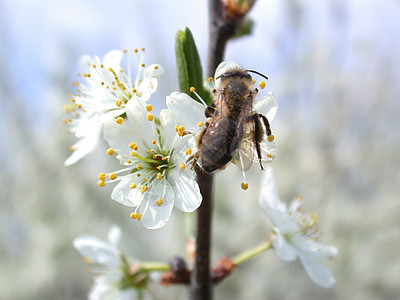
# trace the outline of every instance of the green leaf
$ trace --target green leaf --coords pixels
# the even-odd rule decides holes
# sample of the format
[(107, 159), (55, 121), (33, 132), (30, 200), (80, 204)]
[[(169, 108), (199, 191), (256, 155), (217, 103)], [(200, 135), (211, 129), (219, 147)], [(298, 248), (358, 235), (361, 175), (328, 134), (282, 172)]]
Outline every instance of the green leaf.
[(176, 35), (175, 40), (175, 46), (176, 64), (178, 72), (178, 76), (179, 86), (181, 92), (185, 92), (189, 90), (190, 86), (189, 85), (189, 76), (184, 49), (184, 32), (180, 30), (179, 30)]
[(196, 91), (209, 106), (211, 103), (211, 99), (210, 92), (204, 88), (203, 81), (203, 72), (201, 62), (193, 36), (189, 28), (185, 28), (185, 31), (178, 31), (175, 40), (175, 50), (179, 84), (180, 91), (187, 94), (197, 101), (199, 101), (196, 95), (190, 91), (190, 87), (195, 87)]

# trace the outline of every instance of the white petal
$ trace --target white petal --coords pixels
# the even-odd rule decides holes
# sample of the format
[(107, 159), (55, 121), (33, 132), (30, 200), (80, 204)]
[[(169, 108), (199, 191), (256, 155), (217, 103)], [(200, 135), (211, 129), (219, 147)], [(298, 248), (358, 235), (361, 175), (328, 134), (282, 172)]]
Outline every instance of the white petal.
[(151, 122), (155, 121), (147, 121), (147, 115), (148, 113), (146, 109), (146, 103), (140, 99), (133, 96), (128, 102), (126, 106), (126, 111), (130, 126), (132, 130), (134, 140), (139, 146), (139, 142), (140, 143), (145, 146), (146, 150), (151, 148), (151, 142), (154, 137), (153, 130)]
[(140, 84), (137, 89), (137, 93), (142, 101), (147, 101), (153, 93), (157, 90), (158, 84), (158, 79), (156, 78), (150, 78), (143, 80)]
[(156, 77), (157, 78), (161, 76), (164, 72), (164, 68), (161, 65), (157, 64), (153, 64), (149, 66), (145, 69), (145, 70), (143, 78), (145, 79), (152, 78)]
[(119, 294), (115, 299), (116, 300), (133, 300), (137, 299), (137, 295), (138, 291), (137, 291), (132, 288), (126, 288), (128, 289), (121, 290)]
[[(155, 183), (149, 190), (145, 192), (145, 199), (140, 207), (139, 211), (142, 215), (141, 221), (144, 226), (150, 229), (156, 229), (160, 228), (165, 225), (169, 218), (171, 214), (174, 204), (174, 192), (169, 184), (166, 180), (162, 180), (162, 181)], [(163, 198), (163, 205), (158, 206), (156, 202), (159, 198)]]
[(195, 180), (195, 175), (193, 171), (183, 171), (177, 168), (175, 168), (169, 172), (168, 176), (168, 180), (171, 184), (175, 191), (175, 207), (184, 212), (191, 212), (197, 209), (200, 205), (202, 200), (202, 196), (200, 192), (199, 186)]
[(104, 128), (104, 137), (108, 144), (112, 148), (119, 154), (126, 158), (130, 157), (130, 154), (132, 150), (129, 146), (129, 143), (133, 142), (135, 137), (135, 133), (132, 127), (128, 126), (124, 124), (118, 124), (113, 118), (105, 123)]
[(91, 73), (91, 69), (90, 66), (92, 62), (92, 57), (91, 57), (88, 55), (84, 55), (80, 57), (79, 62), (79, 68), (82, 74), (87, 74)]
[(134, 183), (137, 178), (136, 174), (130, 174), (132, 175), (127, 175), (115, 186), (111, 195), (112, 199), (122, 204), (127, 206), (134, 207), (139, 206), (143, 199), (143, 193), (141, 193), (139, 188), (131, 189), (130, 187), (130, 183)]
[(108, 233), (108, 238), (107, 238), (109, 243), (114, 246), (117, 247), (121, 236), (121, 231), (120, 227), (116, 226), (117, 225), (112, 225), (109, 230)]
[(287, 210), (286, 205), (280, 201), (277, 190), (272, 168), (270, 167), (266, 167), (263, 173), (261, 183), (260, 204), (263, 209), (268, 215), (272, 212), (278, 212), (286, 214)]
[(274, 118), (278, 108), (278, 105), (276, 100), (274, 96), (270, 91), (267, 95), (262, 98), (255, 104), (254, 109), (257, 113), (264, 115), (268, 120), (270, 123)]
[(75, 149), (68, 159), (63, 163), (67, 166), (74, 164), (85, 156), (89, 153), (93, 151), (97, 145), (103, 128), (103, 124), (95, 122), (85, 121), (87, 124), (80, 128), (76, 135), (82, 138), (71, 147)]
[(87, 235), (82, 235), (74, 240), (73, 243), (74, 247), (79, 251), (81, 255), (88, 258), (93, 261), (104, 265), (110, 268), (118, 266), (120, 253), (117, 248), (93, 236)]
[(113, 51), (109, 51), (104, 57), (103, 62), (104, 67), (107, 69), (111, 67), (115, 69), (114, 71), (119, 71), (120, 67), (120, 65), (123, 55), (122, 51), (116, 50), (111, 50)]
[(301, 261), (308, 275), (313, 282), (317, 285), (324, 288), (331, 288), (335, 285), (336, 281), (331, 270), (327, 267), (316, 261), (310, 258), (303, 255), (299, 255)]
[(274, 243), (273, 241), (273, 246), (277, 254), (282, 260), (289, 261), (294, 261), (297, 257), (298, 254), (296, 249), (284, 239), (284, 237), (279, 233), (278, 233), (275, 238)]
[(229, 62), (221, 62), (218, 66), (215, 72), (214, 79), (216, 88), (219, 88), (220, 82), (221, 81), (219, 77), (223, 74), (233, 69), (241, 69), (241, 67), (236, 63), (232, 61), (227, 61)]
[(95, 283), (89, 293), (88, 298), (90, 300), (107, 300), (114, 299), (119, 295), (120, 291), (117, 286), (118, 281), (121, 279), (121, 273), (113, 271), (115, 272), (108, 272), (106, 275), (98, 277), (95, 282)]
[(185, 129), (193, 133), (195, 133), (201, 129), (197, 126), (198, 122), (205, 122), (206, 118), (204, 112), (205, 110), (205, 106), (194, 100), (186, 94), (182, 93), (175, 92), (168, 96), (167, 95), (166, 101), (168, 109), (173, 113), (179, 125), (184, 125)]
[(338, 249), (333, 246), (327, 246), (314, 241), (310, 238), (301, 234), (296, 234), (292, 239), (293, 244), (300, 250), (303, 254), (318, 260), (329, 259), (334, 257), (338, 255)]
[(167, 151), (172, 149), (173, 142), (177, 135), (176, 130), (175, 132), (176, 123), (175, 119), (171, 111), (167, 110), (168, 109), (163, 109), (160, 113), (160, 120), (161, 126), (160, 131), (161, 141), (163, 148), (167, 150)]

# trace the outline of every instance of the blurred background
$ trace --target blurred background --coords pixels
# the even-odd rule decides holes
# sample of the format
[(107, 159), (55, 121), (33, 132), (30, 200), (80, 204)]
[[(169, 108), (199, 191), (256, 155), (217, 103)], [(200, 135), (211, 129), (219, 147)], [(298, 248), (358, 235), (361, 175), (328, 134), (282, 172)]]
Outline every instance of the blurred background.
[[(305, 210), (319, 214), (318, 228), (324, 233), (321, 242), (339, 247), (340, 255), (326, 264), (334, 271), (338, 283), (333, 289), (327, 290), (314, 286), (299, 262), (282, 262), (270, 251), (244, 264), (214, 290), (218, 299), (400, 299), (400, 131), (399, 79), (400, 63), (400, 2), (392, 0), (351, 0), (304, 1), (298, 0), (259, 0), (249, 15), (256, 22), (252, 36), (229, 42), (225, 60), (234, 60), (244, 67), (257, 70), (269, 76), (266, 90), (274, 92), (280, 107), (272, 126), (279, 153), (273, 165), (281, 199), (287, 203), (300, 194), (307, 200)], [(62, 163), (69, 156), (68, 148), (76, 140), (67, 134), (62, 121), (66, 116), (62, 106), (69, 101), (68, 92), (74, 92), (72, 82), (78, 79), (78, 59), (83, 54), (102, 56), (110, 50), (146, 47), (145, 62), (163, 64), (166, 72), (152, 101), (158, 111), (165, 106), (165, 96), (178, 89), (174, 53), (175, 32), (187, 26), (193, 31), (205, 67), (207, 43), (207, 1), (128, 1), (62, 0), (56, 1), (0, 0), (0, 191), (0, 299), (85, 299), (91, 284), (80, 256), (70, 243), (81, 233), (89, 233), (105, 239), (109, 226), (117, 223), (123, 231), (121, 250), (139, 259), (165, 261), (175, 255), (184, 255), (183, 214), (175, 211), (165, 228), (152, 232), (129, 218), (130, 209), (110, 200), (111, 185), (101, 190), (97, 185), (97, 173), (117, 169), (117, 162), (104, 154), (107, 144), (101, 144), (97, 151), (67, 169)], [(249, 175), (250, 189), (245, 192), (240, 189), (240, 172), (231, 166), (216, 176), (216, 195), (213, 240), (213, 262), (222, 256), (232, 256), (266, 238), (271, 230), (270, 223), (258, 206), (260, 170), (253, 166)], [(186, 299), (186, 291), (178, 286), (154, 289), (152, 299)]]

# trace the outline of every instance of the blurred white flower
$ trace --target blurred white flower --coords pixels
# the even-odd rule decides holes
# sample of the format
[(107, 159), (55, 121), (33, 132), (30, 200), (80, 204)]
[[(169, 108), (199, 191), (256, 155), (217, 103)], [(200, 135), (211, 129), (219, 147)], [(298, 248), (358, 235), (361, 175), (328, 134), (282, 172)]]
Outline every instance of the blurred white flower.
[[(204, 104), (200, 103), (184, 93), (173, 92), (167, 99), (167, 106), (174, 115), (178, 123), (184, 126), (188, 132), (190, 132), (195, 139), (203, 131), (207, 121), (205, 114), (206, 104), (199, 98)], [(244, 136), (237, 152), (232, 159), (232, 163), (236, 164), (241, 170), (246, 171), (251, 165), (252, 161), (258, 161), (258, 157), (255, 151), (250, 132), (245, 132)], [(252, 112), (264, 115), (271, 123), (276, 113), (278, 106), (276, 101), (272, 93), (269, 93), (260, 99), (257, 103), (253, 104)], [(262, 162), (271, 162), (276, 155), (276, 147), (274, 142), (270, 139), (265, 134), (260, 144), (261, 152)], [(220, 88), (221, 75), (233, 69), (241, 69), (239, 65), (234, 62), (222, 62), (218, 67), (215, 73), (214, 80), (216, 89)]]
[(316, 241), (320, 234), (317, 228), (313, 226), (317, 220), (316, 214), (306, 214), (301, 208), (303, 202), (301, 198), (294, 199), (289, 208), (279, 200), (273, 175), (271, 168), (267, 168), (262, 180), (262, 188), (260, 198), (260, 202), (261, 206), (271, 220), (274, 225), (275, 239), (274, 237), (273, 246), (278, 256), (285, 261), (294, 261), (298, 257), (302, 263), (308, 275), (313, 282), (319, 286), (325, 288), (332, 288), (335, 284), (335, 279), (330, 269), (320, 263), (323, 260), (330, 259), (338, 255), (338, 251), (336, 247), (322, 245)]
[[(117, 157), (126, 168), (109, 174), (101, 173), (99, 177), (99, 186), (104, 186), (107, 182), (120, 181), (111, 193), (111, 198), (127, 206), (135, 207), (135, 211), (130, 215), (134, 219), (140, 220), (145, 227), (152, 229), (160, 228), (167, 222), (174, 206), (184, 212), (191, 212), (198, 208), (202, 199), (198, 185), (195, 180), (195, 172), (184, 164), (192, 152), (189, 136), (183, 136), (184, 128), (177, 125), (172, 113), (164, 108), (161, 112), (158, 126), (152, 112), (152, 106), (138, 99), (127, 103), (126, 108), (127, 119), (123, 123), (113, 120), (108, 121), (104, 127), (104, 135), (111, 148), (106, 153), (111, 154), (118, 153)], [(105, 181), (108, 176), (109, 181)], [(118, 175), (122, 173), (126, 175)]]
[[(113, 118), (124, 114), (126, 104), (132, 99), (140, 99), (146, 102), (157, 89), (158, 81), (158, 77), (162, 74), (163, 70), (161, 66), (157, 64), (150, 65), (146, 68), (142, 60), (142, 55), (139, 55), (139, 64), (135, 80), (131, 79), (129, 64), (126, 71), (121, 66), (121, 61), (124, 54), (122, 51), (114, 50), (107, 53), (102, 61), (96, 56), (92, 58), (88, 56), (83, 56), (80, 61), (81, 71), (80, 76), (82, 77), (83, 83), (76, 82), (77, 94), (65, 108), (70, 117), (63, 122), (69, 126), (69, 131), (81, 139), (69, 148), (72, 152), (69, 158), (65, 161), (65, 165), (72, 165), (89, 153), (94, 150), (98, 142), (105, 122)], [(139, 52), (136, 48), (135, 52)]]
[(90, 235), (83, 235), (75, 239), (73, 242), (74, 247), (80, 252), (94, 277), (94, 284), (88, 295), (88, 299), (93, 300), (127, 299), (137, 299), (137, 294), (143, 291), (132, 288), (134, 286), (126, 286), (124, 282), (127, 275), (123, 271), (127, 269), (127, 258), (125, 258), (118, 248), (118, 242), (121, 235), (120, 227), (112, 226), (109, 231), (108, 236), (108, 243)]

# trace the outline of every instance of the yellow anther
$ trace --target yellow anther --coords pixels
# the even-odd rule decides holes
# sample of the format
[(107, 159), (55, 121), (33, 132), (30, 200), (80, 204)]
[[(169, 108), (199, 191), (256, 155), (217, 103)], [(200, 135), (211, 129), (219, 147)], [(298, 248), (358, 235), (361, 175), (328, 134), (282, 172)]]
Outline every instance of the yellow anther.
[(84, 258), (83, 256), (83, 260), (85, 264), (86, 263), (89, 264), (93, 262), (91, 259), (85, 256)]
[(125, 121), (124, 120), (122, 117), (118, 117), (116, 120), (116, 123), (121, 124)]
[(103, 180), (107, 179), (106, 178), (106, 173), (102, 172), (104, 173), (100, 173), (98, 176), (98, 179)]
[(137, 156), (136, 155), (136, 151), (132, 150), (134, 151), (131, 151), (130, 155), (133, 157)]
[(130, 164), (131, 162), (131, 160), (127, 160), (126, 163)]
[(99, 182), (97, 183), (99, 187), (104, 187), (106, 185), (104, 181), (103, 180), (99, 180), (101, 181), (97, 181)]
[(140, 221), (142, 216), (142, 214), (138, 213), (137, 216), (137, 220)]
[(201, 127), (205, 124), (202, 122), (198, 122), (197, 125), (199, 127)]
[(154, 67), (154, 69), (158, 69), (159, 68), (156, 64)]
[(126, 53), (127, 53), (127, 49), (124, 49), (123, 52)]
[(188, 147), (185, 151), (185, 155), (191, 155), (192, 154), (192, 150), (189, 148)]
[(134, 50), (135, 54), (136, 53), (139, 51), (136, 47)]
[(132, 90), (132, 93), (136, 93), (137, 91), (134, 87)]
[(139, 170), (142, 169), (142, 166), (139, 164), (138, 163), (136, 167), (138, 171)]
[(153, 151), (152, 149), (148, 149), (147, 151), (150, 155)]
[(270, 142), (274, 141), (274, 135), (269, 135), (267, 138), (268, 141)]
[(74, 99), (72, 99), (71, 102), (74, 103), (77, 101)]
[(147, 104), (149, 105), (146, 105), (146, 109), (149, 113), (150, 112), (153, 110), (153, 106), (151, 104)]
[(178, 136), (183, 136), (184, 135), (183, 132), (178, 131), (178, 133), (177, 131)]
[(152, 140), (152, 144), (156, 144), (156, 140)]
[(147, 191), (148, 189), (149, 188), (145, 185), (141, 186), (141, 192), (143, 193)]
[(210, 76), (208, 79), (209, 82), (212, 82), (213, 80), (212, 76), (211, 78)]
[(74, 150), (73, 146), (69, 146), (68, 149), (70, 152), (73, 152)]
[(269, 158), (272, 158), (272, 156), (269, 152), (266, 156)]
[(116, 106), (119, 107), (122, 105), (122, 100), (118, 100), (120, 99), (116, 100)]
[(168, 159), (167, 155), (166, 157), (165, 155), (163, 158), (162, 156), (162, 161), (164, 161)]
[(148, 180), (146, 178), (142, 178), (142, 181), (145, 182)]
[(157, 159), (157, 155), (154, 154), (152, 157), (153, 159)]
[(142, 46), (141, 51), (145, 51), (145, 48), (143, 47)]
[(140, 177), (142, 175), (139, 173), (138, 172), (137, 177)]
[(179, 125), (178, 125), (175, 127), (175, 131), (178, 132)]
[(189, 91), (190, 89), (190, 92), (194, 92), (195, 91), (195, 87), (190, 87)]
[(141, 63), (141, 67), (145, 67), (145, 63)]
[(262, 89), (264, 89), (266, 85), (267, 84), (263, 81), (259, 82), (258, 86)]
[(64, 119), (63, 122), (63, 124), (67, 125), (68, 124), (68, 120)]
[(184, 163), (180, 163), (179, 167), (181, 170), (185, 170), (186, 166)]
[(115, 151), (113, 148), (109, 148), (106, 152), (106, 154), (111, 156), (114, 155)]
[(101, 85), (104, 85), (106, 83), (102, 82), (101, 81)]
[(156, 169), (161, 170), (162, 167), (161, 166), (157, 166)]
[(253, 77), (252, 82), (253, 85), (254, 83), (255, 85), (256, 81)]
[(241, 183), (241, 187), (243, 190), (247, 190), (248, 188), (248, 183), (244, 182)]
[(78, 104), (78, 106), (77, 104), (78, 108), (82, 108), (82, 104)]
[(137, 219), (138, 213), (134, 212), (133, 211), (130, 215), (130, 218), (133, 219)]
[(161, 173), (157, 173), (156, 178), (159, 180), (163, 179), (162, 178), (162, 174)]
[(133, 189), (137, 187), (136, 183), (130, 183), (129, 187), (131, 188), (129, 189)]
[(96, 65), (94, 64), (91, 66), (94, 68), (96, 68)]
[(156, 204), (159, 206), (161, 206), (163, 204), (163, 200), (164, 199), (160, 198), (156, 200)]
[(136, 144), (135, 142), (131, 142), (130, 144), (129, 142), (129, 146), (131, 149), (135, 149), (133, 148), (137, 145)]
[(148, 121), (153, 121), (154, 119), (154, 118), (153, 114), (149, 113), (148, 113), (146, 117)]
[(183, 126), (179, 126), (178, 128), (178, 132), (182, 132), (183, 133), (185, 129), (185, 127)]
[(113, 173), (109, 175), (109, 179), (111, 180), (115, 180), (117, 177), (116, 173)]

